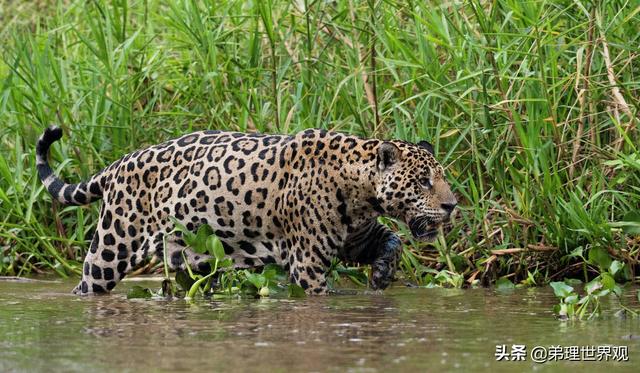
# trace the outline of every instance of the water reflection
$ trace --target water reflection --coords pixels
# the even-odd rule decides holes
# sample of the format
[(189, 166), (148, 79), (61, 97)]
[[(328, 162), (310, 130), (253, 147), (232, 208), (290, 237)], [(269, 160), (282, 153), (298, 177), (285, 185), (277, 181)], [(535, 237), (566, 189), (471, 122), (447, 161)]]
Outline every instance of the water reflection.
[[(529, 289), (497, 294), (490, 290), (394, 289), (383, 294), (308, 298), (301, 300), (278, 299), (213, 301), (188, 304), (184, 301), (126, 300), (124, 294), (130, 284), (121, 287), (111, 296), (83, 298), (68, 295), (69, 284), (0, 283), (0, 332), (4, 337), (0, 344), (0, 370), (80, 370), (84, 371), (143, 370), (179, 371), (203, 370), (246, 371), (313, 371), (374, 370), (381, 371), (452, 370), (510, 369), (514, 367), (494, 360), (495, 344), (560, 345), (628, 344), (631, 362), (640, 360), (640, 341), (628, 336), (640, 335), (638, 320), (609, 319), (585, 323), (562, 323), (554, 319), (550, 310), (555, 301), (547, 289)], [(561, 369), (562, 364), (539, 366), (525, 361), (519, 368)], [(633, 365), (618, 364), (617, 368), (626, 369)]]

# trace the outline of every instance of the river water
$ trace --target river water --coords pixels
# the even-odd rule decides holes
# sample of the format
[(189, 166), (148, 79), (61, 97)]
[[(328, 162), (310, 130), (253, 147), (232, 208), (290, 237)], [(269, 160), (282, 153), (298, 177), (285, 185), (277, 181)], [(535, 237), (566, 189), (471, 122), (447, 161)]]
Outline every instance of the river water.
[[(394, 287), (381, 294), (359, 294), (297, 299), (252, 299), (213, 301), (200, 300), (190, 304), (182, 300), (126, 300), (126, 290), (136, 284), (157, 288), (159, 281), (123, 282), (109, 296), (77, 297), (68, 293), (76, 282), (0, 282), (0, 371), (131, 371), (232, 371), (279, 372), (352, 371), (356, 372), (481, 371), (564, 371), (575, 368), (584, 371), (640, 371), (640, 320), (614, 317), (610, 312), (601, 319), (584, 322), (561, 322), (553, 316), (552, 308), (556, 301), (549, 288), (519, 289), (503, 292), (487, 289), (431, 289)], [(557, 346), (582, 348), (579, 357), (593, 346), (605, 346), (601, 352), (610, 361), (568, 361), (573, 355), (559, 356)], [(496, 361), (497, 345), (504, 345), (507, 357), (522, 357), (512, 345), (523, 345), (526, 350), (525, 361)], [(537, 346), (545, 347), (548, 354), (564, 361), (532, 362), (530, 352)], [(635, 309), (640, 309), (635, 296), (636, 289), (627, 289), (625, 303)], [(623, 355), (626, 346), (628, 361), (613, 361), (613, 348)], [(605, 308), (616, 309), (617, 299), (606, 299)]]

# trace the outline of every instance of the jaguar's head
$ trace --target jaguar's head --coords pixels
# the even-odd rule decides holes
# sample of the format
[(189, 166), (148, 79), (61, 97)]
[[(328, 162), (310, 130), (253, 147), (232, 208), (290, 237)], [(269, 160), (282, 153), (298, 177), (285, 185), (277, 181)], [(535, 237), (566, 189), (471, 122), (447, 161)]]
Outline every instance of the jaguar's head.
[(379, 181), (376, 187), (377, 196), (386, 215), (400, 219), (407, 224), (415, 238), (422, 241), (431, 241), (436, 237), (441, 226), (448, 223), (452, 212), (457, 204), (457, 200), (446, 181), (443, 168), (433, 156), (433, 148), (426, 140), (415, 144), (399, 141), (384, 141), (377, 148), (377, 166)]

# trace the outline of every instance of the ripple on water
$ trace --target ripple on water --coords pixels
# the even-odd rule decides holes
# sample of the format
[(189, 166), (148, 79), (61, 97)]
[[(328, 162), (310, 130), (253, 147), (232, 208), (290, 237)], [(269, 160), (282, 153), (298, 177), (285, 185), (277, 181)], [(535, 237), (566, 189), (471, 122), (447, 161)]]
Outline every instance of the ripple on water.
[[(393, 288), (380, 295), (352, 295), (298, 299), (203, 301), (190, 304), (183, 301), (127, 300), (125, 295), (130, 283), (123, 283), (111, 296), (79, 298), (68, 294), (75, 282), (53, 283), (0, 283), (0, 370), (79, 370), (102, 371), (125, 370), (225, 370), (370, 371), (408, 371), (442, 369), (485, 370), (489, 368), (505, 369), (494, 358), (495, 344), (558, 345), (598, 345), (608, 343), (629, 346), (630, 361), (640, 360), (639, 320), (610, 319), (584, 323), (560, 323), (553, 316), (551, 309), (556, 300), (548, 289), (526, 289), (497, 294), (490, 290), (480, 289), (466, 290)], [(522, 369), (534, 369), (529, 365), (522, 365)], [(144, 285), (159, 287), (158, 283)]]

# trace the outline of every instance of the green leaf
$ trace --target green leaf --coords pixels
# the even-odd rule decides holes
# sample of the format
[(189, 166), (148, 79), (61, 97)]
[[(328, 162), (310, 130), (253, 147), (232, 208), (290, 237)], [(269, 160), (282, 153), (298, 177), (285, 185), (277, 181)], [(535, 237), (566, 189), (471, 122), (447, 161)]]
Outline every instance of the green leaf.
[(187, 291), (189, 290), (195, 281), (186, 271), (177, 271), (175, 274), (175, 280), (182, 290)]
[(604, 286), (603, 285), (600, 278), (598, 277), (586, 284), (584, 289), (585, 289), (589, 295), (600, 289)]
[(624, 263), (621, 262), (617, 260), (613, 260), (610, 265), (609, 270), (612, 275), (614, 275), (624, 267)]
[(578, 286), (582, 284), (583, 283), (580, 279), (572, 278), (567, 278), (569, 279), (564, 279), (564, 283), (565, 283), (570, 286)]
[(367, 275), (357, 268), (351, 268), (345, 267), (342, 265), (336, 266), (336, 271), (339, 275), (344, 276), (348, 278), (354, 283), (360, 286), (364, 286), (368, 283)]
[(226, 258), (218, 262), (218, 268), (225, 268), (232, 267), (234, 263), (234, 262), (232, 258)]
[(618, 296), (621, 296), (622, 294), (622, 288), (617, 284), (613, 287), (612, 291)]
[(563, 282), (551, 282), (550, 285), (553, 288), (555, 296), (559, 298), (563, 298), (563, 299), (567, 297), (572, 293), (574, 289), (570, 286), (566, 284)]
[(576, 294), (571, 294), (573, 295), (570, 295), (565, 298), (564, 299), (564, 303), (570, 304), (574, 304), (578, 302), (579, 298), (580, 297)]
[(246, 277), (244, 281), (241, 282), (239, 287), (240, 287), (241, 292), (246, 295), (252, 295), (250, 296), (256, 295), (259, 289), (253, 283), (248, 280), (248, 277), (250, 273), (249, 271), (245, 270), (244, 272)]
[(266, 265), (265, 265), (263, 270), (263, 274), (270, 273), (271, 278), (270, 276), (267, 280), (273, 280), (281, 282), (285, 282), (288, 281), (289, 274), (280, 266), (276, 264), (271, 263)]
[(513, 289), (516, 287), (515, 286), (508, 278), (504, 277), (499, 279), (496, 282), (496, 289), (499, 290), (508, 290)]
[(143, 288), (142, 286), (136, 285), (134, 286), (128, 290), (127, 295), (127, 299), (147, 299), (152, 297), (153, 295), (151, 291), (147, 288)]
[(556, 314), (560, 315), (560, 313), (563, 309), (562, 307), (567, 305), (561, 303), (559, 304), (554, 305), (553, 309)]
[(247, 280), (254, 286), (258, 289), (262, 288), (265, 285), (266, 281), (265, 277), (263, 275), (249, 272), (247, 270)]
[(610, 273), (606, 272), (601, 275), (602, 286), (603, 284), (604, 289), (611, 290), (616, 286), (616, 283), (614, 279)]
[(622, 228), (623, 232), (629, 235), (640, 235), (640, 212), (633, 211), (626, 214), (623, 219), (621, 223), (622, 223)]
[(604, 248), (600, 247), (594, 247), (589, 250), (589, 262), (599, 267), (602, 272), (608, 270), (611, 264), (612, 260), (608, 253)]
[(190, 245), (189, 241), (190, 242), (193, 242), (195, 239), (195, 235), (190, 231), (181, 223), (175, 218), (175, 217), (171, 216), (169, 218), (172, 222), (174, 224), (175, 230), (182, 233), (182, 236), (186, 243)]
[(582, 258), (583, 256), (583, 247), (576, 247), (568, 256), (568, 257), (575, 258)]
[(187, 240), (185, 237), (185, 242), (192, 247), (195, 252), (200, 253), (206, 253), (208, 248), (207, 243), (209, 238), (213, 233), (213, 229), (207, 224), (203, 224), (198, 228), (197, 232), (194, 237)]
[(467, 261), (465, 257), (461, 255), (453, 255), (453, 253), (450, 257), (451, 261), (453, 264), (457, 272), (464, 272), (467, 267)]
[(264, 277), (266, 282), (268, 282), (274, 280), (277, 274), (276, 270), (272, 268), (264, 268), (262, 272), (263, 277)]
[(213, 254), (216, 259), (220, 260), (220, 261), (224, 259), (225, 255), (224, 248), (222, 245), (221, 241), (214, 235), (210, 235), (207, 239), (206, 245), (207, 247), (208, 252)]
[(302, 298), (306, 297), (306, 293), (302, 287), (296, 284), (290, 283), (287, 288), (288, 290), (288, 296), (292, 298)]

